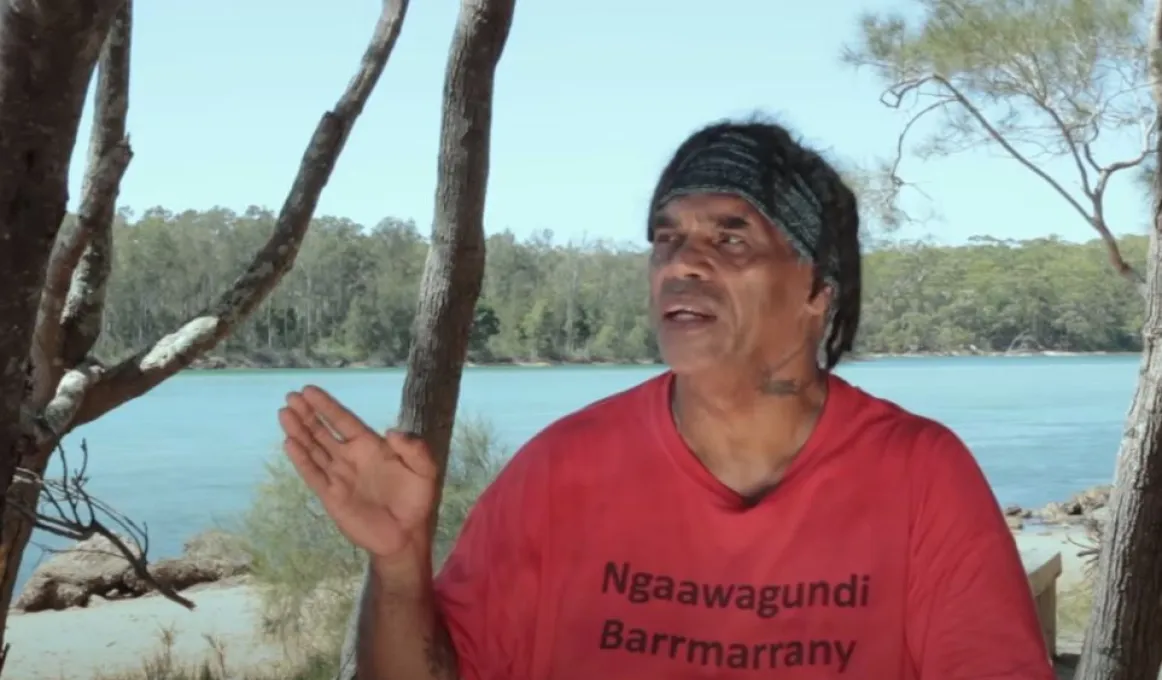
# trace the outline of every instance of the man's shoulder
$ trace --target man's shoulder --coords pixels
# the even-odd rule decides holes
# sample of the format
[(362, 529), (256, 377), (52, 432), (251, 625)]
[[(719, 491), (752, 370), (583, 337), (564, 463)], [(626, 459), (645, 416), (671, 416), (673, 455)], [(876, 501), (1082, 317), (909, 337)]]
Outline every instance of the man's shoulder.
[(900, 441), (946, 441), (950, 438), (958, 440), (957, 436), (949, 426), (934, 418), (917, 413), (887, 398), (875, 395), (849, 383), (841, 382), (847, 394), (844, 401), (845, 421), (852, 430), (866, 435), (879, 436)]
[(635, 445), (652, 424), (651, 408), (656, 408), (656, 400), (668, 384), (667, 374), (663, 374), (586, 405), (549, 423), (515, 452), (487, 493), (498, 494), (502, 488), (522, 488), (529, 484), (551, 494), (564, 482), (576, 486), (606, 473), (609, 467), (602, 462), (623, 459), (622, 453)]
[(858, 444), (857, 448), (883, 460), (894, 460), (909, 467), (976, 465), (975, 458), (957, 433), (949, 426), (936, 418), (918, 413), (887, 398), (877, 396), (844, 382), (845, 397), (842, 417), (837, 419), (846, 435), (838, 440)]
[(610, 442), (630, 429), (636, 430), (649, 426), (651, 411), (656, 405), (656, 399), (668, 383), (668, 374), (664, 373), (648, 379), (626, 389), (588, 404), (551, 422), (530, 439), (523, 449), (541, 455), (568, 450), (582, 443), (587, 449)]
[(935, 509), (943, 512), (952, 507), (960, 511), (967, 507), (990, 511), (995, 504), (987, 481), (977, 459), (957, 433), (949, 426), (935, 418), (915, 412), (892, 401), (852, 388), (852, 393), (845, 401), (851, 408), (846, 410), (843, 427), (855, 446), (849, 448), (870, 457), (895, 483), (907, 488), (913, 511), (919, 511), (928, 517)]

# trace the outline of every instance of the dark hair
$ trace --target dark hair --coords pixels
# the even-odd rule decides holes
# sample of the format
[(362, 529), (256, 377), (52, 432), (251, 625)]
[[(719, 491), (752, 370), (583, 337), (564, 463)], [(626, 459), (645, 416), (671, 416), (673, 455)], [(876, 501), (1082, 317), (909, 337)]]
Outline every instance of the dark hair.
[(827, 370), (834, 369), (845, 352), (850, 352), (859, 326), (861, 307), (861, 256), (859, 236), (860, 221), (856, 197), (834, 168), (819, 153), (794, 140), (787, 129), (773, 122), (752, 120), (718, 122), (695, 132), (678, 149), (663, 171), (650, 202), (651, 213), (648, 217), (647, 239), (653, 242), (652, 215), (682, 163), (694, 151), (727, 133), (740, 133), (757, 141), (763, 153), (770, 158), (771, 167), (780, 167), (784, 173), (794, 176), (804, 184), (820, 205), (823, 228), (814, 256), (815, 274), (812, 296), (822, 291), (829, 262), (835, 262), (833, 273), (839, 288), (829, 313), (831, 320), (824, 343)]

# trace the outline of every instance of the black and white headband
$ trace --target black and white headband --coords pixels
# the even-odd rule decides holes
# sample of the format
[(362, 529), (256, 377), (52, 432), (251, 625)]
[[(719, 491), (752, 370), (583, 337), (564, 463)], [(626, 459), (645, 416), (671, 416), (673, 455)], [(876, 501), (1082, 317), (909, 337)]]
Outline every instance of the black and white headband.
[(693, 148), (677, 160), (673, 171), (656, 193), (657, 198), (651, 210), (656, 210), (676, 197), (693, 194), (720, 193), (734, 195), (747, 201), (782, 233), (803, 260), (817, 266), (822, 280), (837, 296), (839, 263), (835, 248), (829, 248), (827, 262), (819, 262), (819, 252), (826, 237), (821, 201), (799, 174), (791, 170), (780, 155), (755, 136), (736, 129), (722, 131)]

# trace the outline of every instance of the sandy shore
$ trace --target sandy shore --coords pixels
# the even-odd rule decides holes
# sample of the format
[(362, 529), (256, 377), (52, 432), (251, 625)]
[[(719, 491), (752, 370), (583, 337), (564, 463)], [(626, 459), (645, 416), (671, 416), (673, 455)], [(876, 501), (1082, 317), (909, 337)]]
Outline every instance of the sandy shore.
[[(101, 672), (140, 668), (140, 659), (150, 657), (159, 650), (161, 632), (168, 628), (174, 631), (173, 655), (182, 662), (193, 663), (215, 656), (206, 636), (225, 642), (228, 665), (234, 671), (269, 667), (285, 657), (280, 647), (260, 635), (261, 623), (257, 593), (252, 585), (211, 586), (186, 592), (198, 607), (192, 613), (163, 598), (152, 596), (128, 601), (96, 604), (86, 609), (13, 615), (7, 638), (13, 644), (5, 675), (22, 680), (90, 680)], [(1066, 589), (1083, 578), (1082, 560), (1076, 556), (1080, 548), (1068, 541), (1083, 536), (1079, 529), (1030, 528), (1015, 535), (1027, 565), (1040, 564), (1059, 551), (1063, 557), (1063, 573), (1058, 587)]]
[(1087, 543), (1085, 531), (1078, 527), (1044, 527), (1032, 526), (1014, 534), (1026, 566), (1043, 563), (1052, 557), (1054, 553), (1060, 553), (1062, 558), (1062, 574), (1058, 581), (1058, 590), (1066, 590), (1078, 584), (1084, 577), (1084, 560), (1077, 555)]
[(9, 622), (8, 639), (11, 649), (4, 676), (26, 680), (88, 680), (104, 672), (140, 669), (142, 660), (152, 658), (160, 650), (162, 630), (171, 629), (174, 635), (172, 651), (176, 660), (192, 663), (216, 657), (206, 637), (224, 642), (228, 670), (237, 671), (271, 666), (284, 658), (281, 648), (260, 636), (261, 618), (257, 606), (257, 593), (251, 585), (231, 585), (186, 591), (197, 607), (192, 612), (166, 599), (154, 596), (119, 602), (102, 602), (83, 609), (13, 615)]

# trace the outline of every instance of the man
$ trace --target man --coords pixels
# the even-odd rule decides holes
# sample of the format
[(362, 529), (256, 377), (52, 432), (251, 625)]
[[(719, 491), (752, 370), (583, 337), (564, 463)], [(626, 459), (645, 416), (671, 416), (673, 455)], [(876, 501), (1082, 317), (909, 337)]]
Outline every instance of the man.
[(428, 523), (437, 474), (423, 444), (395, 431), (381, 438), (317, 387), (292, 394), (280, 416), (289, 457), (345, 535), (371, 555), (360, 623), (358, 680), (679, 680), (697, 678), (858, 678), (862, 680), (1051, 680), (1053, 676), (1014, 539), (974, 458), (950, 430), (855, 388), (830, 372), (852, 345), (860, 314), (860, 258), (856, 199), (831, 166), (775, 124), (721, 123), (697, 132), (679, 148), (658, 182), (649, 213), (651, 315), (669, 372), (554, 422), (523, 447), (479, 500), (440, 576), (433, 578)]

